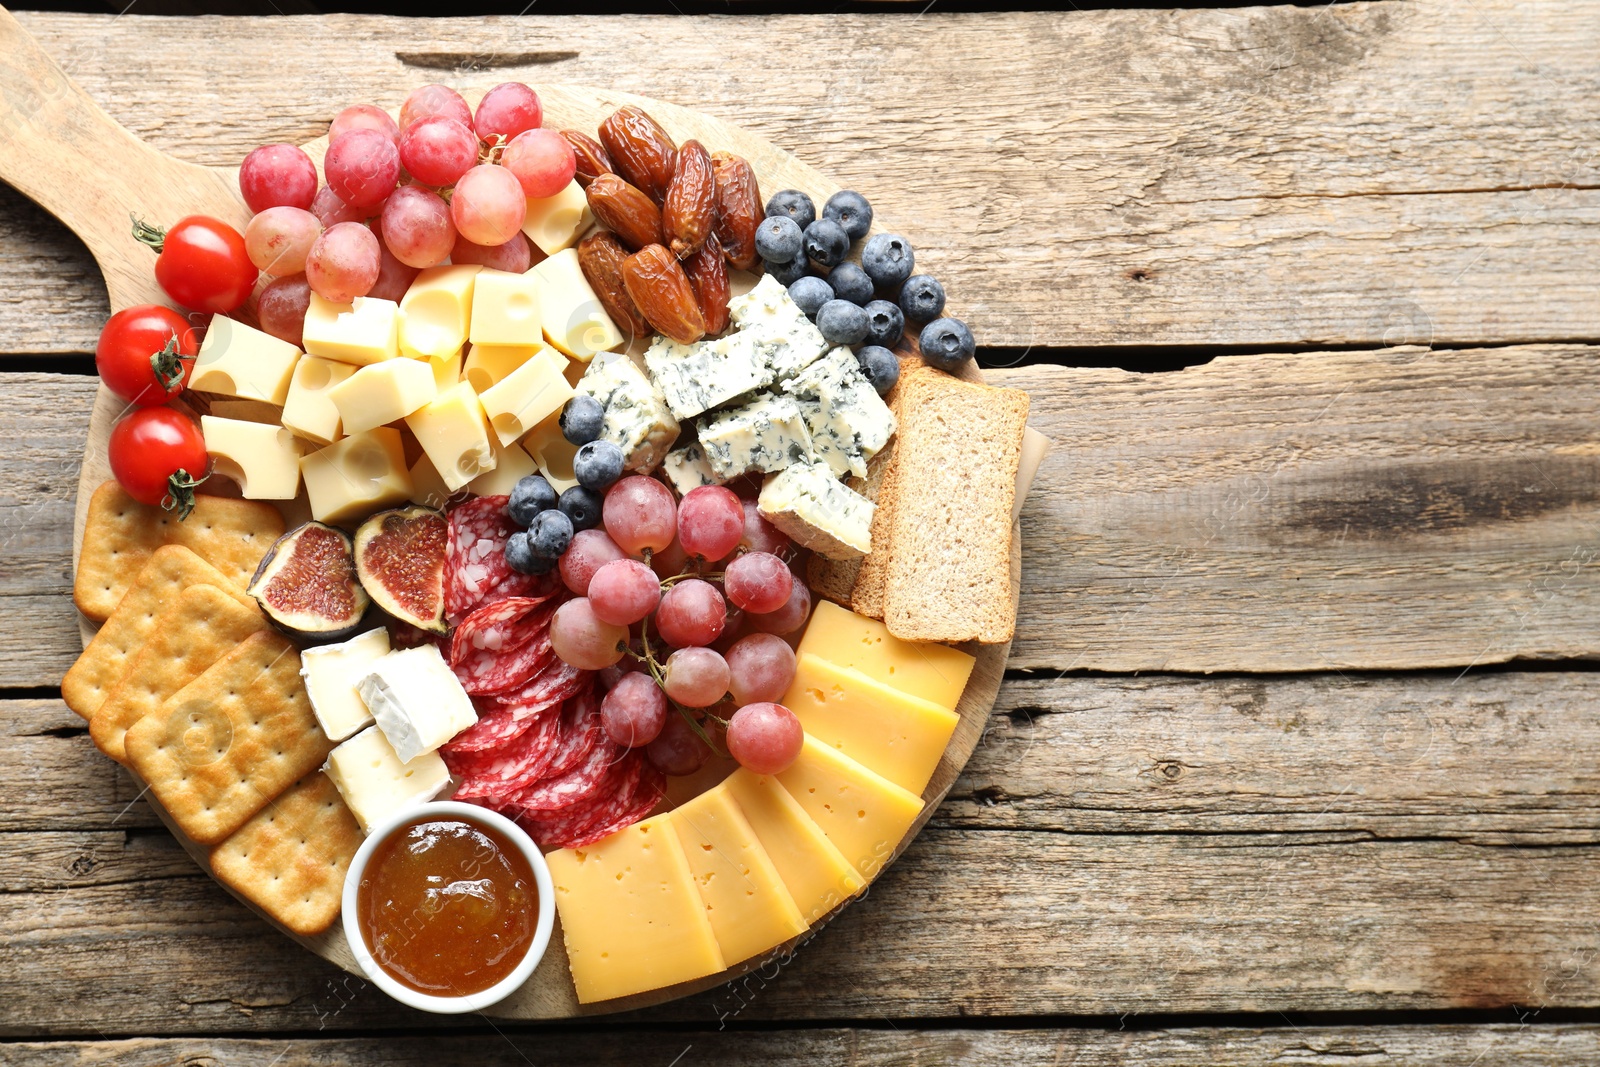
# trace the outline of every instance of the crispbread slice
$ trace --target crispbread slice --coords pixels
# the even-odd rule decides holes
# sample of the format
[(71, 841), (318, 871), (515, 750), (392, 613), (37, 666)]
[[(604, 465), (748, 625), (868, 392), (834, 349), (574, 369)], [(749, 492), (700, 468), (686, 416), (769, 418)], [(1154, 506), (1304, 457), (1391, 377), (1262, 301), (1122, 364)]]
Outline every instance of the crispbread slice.
[[(857, 613), (881, 620), (885, 613), (885, 592), (889, 559), (893, 551), (892, 536), (893, 524), (899, 492), (894, 451), (891, 444), (891, 453), (879, 476), (879, 488), (874, 498), (877, 506), (870, 533), (872, 549), (859, 566), (849, 605)], [(904, 419), (901, 402), (907, 383), (914, 378), (930, 375), (943, 376), (941, 372), (927, 366), (920, 355), (900, 355), (901, 368), (899, 380), (886, 399), (903, 434)]]
[(254, 606), (242, 590), (196, 554), (183, 546), (169, 545), (156, 548), (135, 578), (132, 587), (68, 672), (62, 682), (63, 700), (79, 715), (90, 719), (125, 672), (135, 651), (146, 642), (162, 612), (177, 599), (182, 590), (197, 585), (211, 585), (231, 594), (243, 604)]
[(130, 658), (127, 669), (90, 719), (90, 735), (98, 748), (113, 759), (126, 764), (124, 736), (128, 729), (252, 634), (266, 628), (266, 622), (257, 608), (235, 595), (212, 585), (196, 585), (182, 590), (175, 603), (170, 603), (154, 622), (147, 640)]
[(181, 522), (174, 513), (134, 501), (115, 481), (108, 481), (96, 489), (90, 500), (74, 582), (74, 602), (84, 615), (99, 622), (108, 618), (150, 556), (165, 543), (186, 546), (243, 589), (266, 550), (284, 531), (283, 515), (271, 503), (197, 494), (195, 509)]
[(344, 876), (363, 839), (360, 828), (331, 781), (319, 770), (302, 778), (266, 806), (213, 850), (209, 861), (218, 880), (258, 906), (291, 931), (308, 936), (324, 931), (340, 912)]
[(316, 722), (299, 675), (300, 658), (294, 646), (276, 632), (261, 631), (248, 638), (126, 732), (125, 743), (128, 762), (188, 836), (202, 844), (215, 844), (230, 835), (269, 801), (319, 766), (332, 747)]
[(894, 500), (884, 599), (884, 620), (894, 636), (912, 641), (1003, 643), (1011, 638), (1015, 620), (1010, 573), (1012, 507), (1029, 402), (1026, 392), (979, 385), (936, 374), (913, 374), (899, 385), (899, 438), (894, 465)]

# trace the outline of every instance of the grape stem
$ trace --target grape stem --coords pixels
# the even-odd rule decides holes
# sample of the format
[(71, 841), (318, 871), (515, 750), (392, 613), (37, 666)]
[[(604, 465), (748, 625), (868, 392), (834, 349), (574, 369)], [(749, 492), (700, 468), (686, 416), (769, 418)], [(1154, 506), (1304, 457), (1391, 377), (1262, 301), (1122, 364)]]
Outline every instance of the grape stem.
[(665, 590), (680, 581), (689, 578), (697, 578), (709, 581), (721, 580), (725, 576), (725, 572), (708, 572), (710, 573), (686, 572), (661, 580), (661, 589)]
[[(684, 719), (686, 723), (696, 735), (715, 755), (724, 756), (730, 755), (718, 746), (711, 738), (700, 721), (692, 711), (667, 695), (665, 689), (664, 672), (660, 664), (654, 657), (649, 638), (649, 622), (647, 617), (641, 622), (641, 643), (645, 654), (640, 658), (645, 663), (654, 680), (668, 702)], [(727, 722), (709, 712), (703, 713), (726, 728)]]

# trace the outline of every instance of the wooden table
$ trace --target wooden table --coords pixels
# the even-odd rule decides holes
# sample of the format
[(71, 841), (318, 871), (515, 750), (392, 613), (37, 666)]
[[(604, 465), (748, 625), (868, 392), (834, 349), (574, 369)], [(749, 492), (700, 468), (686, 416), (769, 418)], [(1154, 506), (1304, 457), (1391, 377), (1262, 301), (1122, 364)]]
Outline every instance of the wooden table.
[(544, 1028), (411, 1014), (271, 932), (194, 867), (58, 698), (58, 681), (79, 647), (70, 593), (70, 523), (105, 295), (88, 255), (40, 210), (0, 188), (0, 341), (11, 399), (0, 412), (0, 771), (12, 798), (0, 815), (0, 1061), (22, 1064), (603, 1063), (1600, 1063), (1600, 682), (1589, 666), (1600, 645), (1600, 148), (1600, 25), (1586, 4), (1455, 2), (1046, 14), (888, 16), (474, 20), (141, 18), (19, 12), (18, 18), (118, 120), (164, 149), (197, 162), (230, 163), (259, 142), (309, 140), (344, 102), (394, 102), (407, 87), (440, 76), (483, 86), (509, 77), (610, 84), (734, 118), (861, 189), (900, 222), (978, 335), (994, 379), (1032, 392), (1035, 424), (1056, 441), (1023, 516), (1026, 566), (1018, 642), (987, 738), (926, 832), (877, 886), (789, 962), (715, 992), (616, 1020)]

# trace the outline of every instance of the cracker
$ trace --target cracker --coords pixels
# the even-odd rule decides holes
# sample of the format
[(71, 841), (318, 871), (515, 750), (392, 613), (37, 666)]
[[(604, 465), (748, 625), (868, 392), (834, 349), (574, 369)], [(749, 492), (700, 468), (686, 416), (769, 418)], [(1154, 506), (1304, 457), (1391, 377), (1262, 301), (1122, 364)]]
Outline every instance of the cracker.
[(128, 762), (188, 836), (205, 845), (222, 841), (294, 782), (317, 768), (333, 747), (316, 722), (299, 675), (301, 660), (293, 644), (273, 631), (261, 631), (248, 638), (126, 732), (125, 745)]
[(148, 638), (131, 656), (126, 670), (90, 719), (90, 736), (101, 751), (119, 762), (126, 762), (124, 735), (129, 728), (194, 679), (250, 635), (267, 627), (257, 608), (240, 603), (238, 596), (211, 585), (195, 585), (185, 589), (155, 620)]
[(174, 513), (134, 501), (115, 481), (108, 481), (95, 490), (89, 504), (74, 583), (74, 602), (84, 615), (98, 622), (108, 618), (150, 556), (164, 544), (184, 545), (241, 587), (245, 587), (264, 553), (285, 530), (282, 514), (271, 503), (197, 494), (195, 510), (181, 522)]
[(327, 929), (340, 912), (345, 875), (364, 835), (332, 782), (319, 770), (302, 778), (266, 806), (212, 851), (209, 862), (217, 879), (296, 934), (311, 936)]
[(244, 604), (254, 606), (245, 593), (192, 551), (180, 546), (161, 546), (154, 551), (136, 576), (131, 589), (66, 674), (61, 685), (64, 702), (85, 719), (91, 718), (124, 674), (134, 653), (150, 636), (161, 613), (177, 600), (182, 590), (195, 585), (210, 585), (224, 590)]

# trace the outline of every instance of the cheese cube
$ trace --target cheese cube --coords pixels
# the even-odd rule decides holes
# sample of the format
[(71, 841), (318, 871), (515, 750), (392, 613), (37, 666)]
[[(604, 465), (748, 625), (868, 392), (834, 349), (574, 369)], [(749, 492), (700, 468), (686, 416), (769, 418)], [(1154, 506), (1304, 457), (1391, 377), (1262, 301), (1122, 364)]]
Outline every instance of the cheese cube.
[(672, 985), (719, 972), (726, 966), (695, 885), (683, 848), (668, 816), (660, 816), (634, 825), (581, 849), (558, 849), (547, 856), (571, 974), (580, 1003), (592, 1003)]
[(301, 445), (289, 431), (281, 426), (223, 418), (207, 415), (200, 419), (207, 452), (211, 454), (215, 470), (239, 484), (244, 499), (276, 500), (292, 499), (297, 495), (300, 482)]
[(524, 437), (519, 444), (534, 462), (538, 470), (558, 493), (578, 484), (573, 467), (578, 446), (571, 444), (559, 430), (559, 410), (550, 415)]
[(700, 444), (695, 442), (669, 452), (662, 465), (662, 471), (680, 496), (686, 495), (691, 490), (701, 486), (722, 484), (723, 480), (713, 470)]
[(403, 763), (435, 750), (478, 720), (470, 699), (435, 645), (429, 644), (392, 652), (371, 664), (368, 673), (357, 682), (357, 689), (383, 733)]
[(861, 557), (871, 550), (871, 526), (874, 504), (836, 480), (826, 463), (801, 463), (769, 476), (764, 482), (758, 501), (759, 513), (797, 543), (830, 559), (843, 560)]
[(398, 354), (399, 305), (392, 301), (359, 296), (351, 304), (336, 304), (312, 293), (303, 330), (303, 340), (308, 354), (360, 366), (395, 358)]
[(528, 198), (522, 230), (529, 240), (548, 257), (573, 246), (594, 221), (588, 203), (586, 194), (575, 180), (554, 196), (545, 198)]
[(480, 400), (501, 445), (510, 445), (554, 412), (558, 412), (573, 395), (573, 389), (550, 360), (541, 358), (529, 360), (483, 394)]
[(417, 459), (408, 470), (413, 488), (408, 499), (413, 503), (441, 510), (453, 494), (424, 452)]
[(461, 349), (468, 337), (475, 278), (482, 268), (477, 265), (457, 265), (425, 268), (416, 278), (400, 302), (399, 346), (401, 355), (416, 359), (445, 359)]
[(661, 393), (629, 357), (620, 356), (591, 362), (575, 390), (593, 397), (606, 409), (600, 437), (618, 445), (624, 455), (626, 469), (648, 474), (659, 465), (678, 436), (680, 428)]
[(699, 425), (699, 443), (709, 468), (725, 482), (749, 471), (774, 472), (812, 460), (812, 441), (798, 403), (791, 397), (762, 394), (750, 403), (706, 416)]
[[(256, 400), (242, 399), (219, 399), (211, 401), (208, 407), (208, 414), (221, 418), (278, 425), (282, 423), (283, 407)], [(303, 356), (296, 364), (296, 375), (307, 358)], [(293, 391), (293, 385), (291, 380), (291, 396)]]
[(576, 250), (570, 248), (557, 252), (532, 269), (539, 280), (540, 312), (544, 336), (547, 342), (568, 356), (581, 362), (587, 362), (600, 352), (619, 348), (628, 340), (610, 319), (581, 271)]
[(461, 379), (461, 375), (463, 364), (463, 351), (458, 351), (453, 356), (429, 361), (435, 384), (436, 392), (441, 393), (457, 384)]
[(218, 313), (213, 317), (199, 348), (188, 385), (192, 389), (265, 402), (280, 406), (285, 403), (293, 370), (302, 353), (296, 346)]
[(666, 337), (658, 337), (644, 353), (645, 364), (657, 385), (662, 391), (675, 417), (681, 420), (697, 415), (770, 384), (774, 377), (763, 346), (752, 333), (736, 333), (720, 338), (703, 340), (690, 345), (679, 344)]
[(896, 427), (894, 415), (866, 378), (849, 347), (838, 347), (804, 369), (782, 387), (797, 400), (804, 415), (816, 457), (828, 463), (836, 476), (866, 477), (866, 462), (885, 446)]
[(462, 369), (462, 377), (473, 386), (474, 390), (480, 395), (534, 357), (549, 351), (540, 339), (540, 343), (525, 345), (480, 345), (476, 343), (469, 345)]
[(804, 932), (808, 926), (768, 854), (725, 785), (719, 785), (673, 810), (670, 820), (676, 830), (724, 960), (730, 966), (764, 952)]
[(328, 391), (351, 377), (358, 370), (354, 364), (308, 355), (297, 363), (282, 413), (282, 424), (297, 436), (321, 445), (330, 444), (341, 436), (342, 429), (339, 411)]
[(430, 801), (450, 784), (450, 772), (438, 753), (427, 753), (409, 762), (401, 761), (379, 728), (373, 725), (334, 748), (323, 767), (365, 833), (369, 833), (373, 827), (396, 813)]
[(790, 767), (774, 777), (805, 811), (862, 878), (869, 881), (885, 866), (924, 806), (920, 797), (880, 776), (834, 748), (806, 734), (800, 755)]
[(370, 513), (407, 501), (413, 490), (405, 461), (400, 433), (392, 427), (382, 426), (346, 438), (303, 457), (300, 462), (313, 519), (336, 526), (364, 518)]
[(328, 396), (338, 410), (345, 434), (355, 434), (402, 419), (435, 399), (436, 388), (432, 370), (428, 363), (414, 360), (396, 359), (363, 367), (344, 381), (328, 389)]
[(342, 741), (373, 722), (372, 716), (356, 689), (356, 682), (369, 671), (372, 664), (390, 651), (388, 632), (382, 626), (339, 643), (308, 647), (301, 651), (301, 675), (316, 719), (330, 741)]
[(479, 398), (469, 383), (459, 382), (405, 418), (406, 422), (448, 490), (453, 492), (495, 466), (496, 458), (491, 447), (491, 436)]
[(827, 349), (827, 343), (820, 332), (788, 294), (787, 288), (768, 273), (747, 293), (733, 298), (729, 303), (730, 317), (741, 333), (751, 334), (769, 344), (768, 361), (777, 380), (787, 379), (820, 357)]
[(805, 921), (812, 924), (854, 895), (866, 884), (824, 832), (775, 778), (755, 775), (741, 767), (726, 780), (725, 786), (768, 854)]
[(879, 683), (954, 711), (976, 662), (972, 656), (953, 647), (933, 642), (908, 642), (892, 636), (883, 622), (861, 616), (830, 602), (819, 599), (796, 652), (800, 656), (810, 654), (833, 665), (858, 671)]
[(473, 494), (481, 496), (509, 495), (513, 487), (524, 477), (539, 473), (538, 465), (531, 455), (518, 445), (500, 446), (492, 436), (490, 441), (495, 465), (468, 483), (467, 488)]
[(542, 343), (538, 277), (532, 273), (515, 273), (485, 269), (477, 275), (472, 303), (469, 336), (472, 344), (507, 345), (531, 345)]

